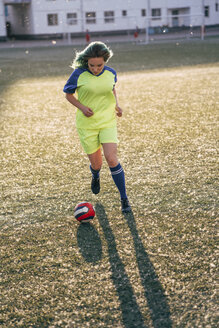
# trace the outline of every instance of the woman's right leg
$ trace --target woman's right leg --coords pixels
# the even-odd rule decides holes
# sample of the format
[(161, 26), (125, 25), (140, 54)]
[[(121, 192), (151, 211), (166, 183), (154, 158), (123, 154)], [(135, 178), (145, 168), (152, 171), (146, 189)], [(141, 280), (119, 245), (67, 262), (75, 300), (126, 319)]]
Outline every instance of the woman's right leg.
[(99, 148), (95, 153), (89, 154), (88, 153), (88, 157), (90, 162), (90, 169), (92, 174), (91, 189), (94, 194), (98, 194), (100, 190), (100, 182), (99, 173), (102, 166), (102, 157), (101, 148)]
[(102, 166), (102, 156), (101, 149), (100, 147), (97, 151), (91, 154), (88, 154), (88, 156), (91, 166), (94, 170), (100, 170)]
[(102, 160), (101, 147), (99, 139), (99, 130), (91, 129), (85, 129), (77, 128), (77, 129), (81, 144), (85, 152), (88, 156), (90, 163), (90, 168), (92, 175), (91, 189), (94, 194), (98, 194), (100, 190), (99, 173), (100, 170), (102, 165)]

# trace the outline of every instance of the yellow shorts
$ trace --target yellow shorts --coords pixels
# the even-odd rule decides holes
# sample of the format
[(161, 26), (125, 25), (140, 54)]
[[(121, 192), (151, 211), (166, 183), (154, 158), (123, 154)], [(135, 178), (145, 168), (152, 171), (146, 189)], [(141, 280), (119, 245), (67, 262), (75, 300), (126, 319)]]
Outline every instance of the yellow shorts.
[(81, 144), (86, 154), (91, 154), (97, 151), (101, 146), (101, 144), (106, 143), (118, 143), (117, 132), (117, 128), (115, 125), (114, 127), (99, 129), (85, 129), (77, 128), (77, 129)]

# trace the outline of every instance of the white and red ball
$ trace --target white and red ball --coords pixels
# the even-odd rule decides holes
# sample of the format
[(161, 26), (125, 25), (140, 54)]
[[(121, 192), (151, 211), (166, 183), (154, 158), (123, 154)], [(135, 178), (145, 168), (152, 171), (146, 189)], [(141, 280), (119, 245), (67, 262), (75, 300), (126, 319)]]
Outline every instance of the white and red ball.
[(88, 222), (94, 218), (95, 216), (95, 210), (92, 204), (88, 202), (82, 202), (78, 204), (77, 204), (74, 210), (74, 215), (77, 220), (82, 223), (87, 222)]

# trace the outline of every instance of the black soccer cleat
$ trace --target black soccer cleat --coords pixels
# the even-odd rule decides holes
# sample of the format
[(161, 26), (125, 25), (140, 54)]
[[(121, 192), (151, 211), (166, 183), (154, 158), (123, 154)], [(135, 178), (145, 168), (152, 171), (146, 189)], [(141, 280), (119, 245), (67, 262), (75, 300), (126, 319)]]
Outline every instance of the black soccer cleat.
[(91, 185), (91, 189), (94, 194), (98, 194), (100, 191), (100, 178), (96, 178), (92, 177)]
[(125, 199), (121, 199), (122, 213), (126, 213), (131, 212), (131, 207), (127, 198)]

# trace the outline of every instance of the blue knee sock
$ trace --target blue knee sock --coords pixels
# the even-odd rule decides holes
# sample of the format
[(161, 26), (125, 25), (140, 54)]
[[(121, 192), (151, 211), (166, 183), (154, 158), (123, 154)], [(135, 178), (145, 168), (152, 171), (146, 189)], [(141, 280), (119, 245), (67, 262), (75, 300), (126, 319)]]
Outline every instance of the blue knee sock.
[(92, 174), (94, 178), (99, 178), (99, 174), (100, 170), (94, 170), (91, 166), (90, 164), (90, 169)]
[(111, 168), (110, 169), (112, 176), (113, 179), (120, 193), (121, 199), (126, 199), (127, 197), (126, 192), (125, 181), (125, 177), (124, 172), (122, 167), (119, 162), (119, 164), (115, 167)]

